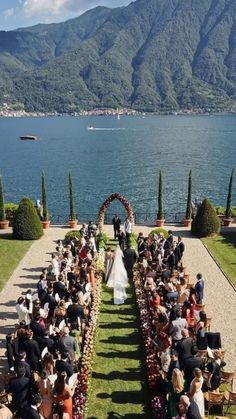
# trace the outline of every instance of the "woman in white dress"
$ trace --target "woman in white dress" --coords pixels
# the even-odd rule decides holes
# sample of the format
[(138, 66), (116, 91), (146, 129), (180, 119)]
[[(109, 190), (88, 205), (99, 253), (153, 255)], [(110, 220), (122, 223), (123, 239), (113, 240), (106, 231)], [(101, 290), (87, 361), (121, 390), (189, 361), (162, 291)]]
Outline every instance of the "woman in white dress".
[(194, 371), (194, 378), (191, 383), (190, 386), (189, 396), (191, 400), (193, 400), (197, 405), (199, 409), (200, 414), (202, 418), (205, 416), (204, 396), (203, 397), (202, 387), (204, 379), (203, 380), (202, 372), (199, 368), (195, 368)]
[(114, 289), (114, 304), (123, 304), (127, 297), (126, 293), (125, 288), (129, 286), (127, 272), (124, 266), (123, 259), (123, 253), (119, 246), (117, 246), (114, 256), (114, 260), (110, 274), (108, 279), (107, 286)]

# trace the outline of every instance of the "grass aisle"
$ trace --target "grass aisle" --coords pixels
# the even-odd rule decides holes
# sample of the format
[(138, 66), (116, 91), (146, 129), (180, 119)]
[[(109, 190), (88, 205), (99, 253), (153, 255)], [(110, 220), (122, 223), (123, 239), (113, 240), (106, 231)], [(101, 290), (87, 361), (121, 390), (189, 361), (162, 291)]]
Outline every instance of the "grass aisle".
[(93, 368), (91, 383), (89, 394), (88, 411), (87, 419), (146, 418), (152, 417), (148, 409), (149, 401), (149, 397), (146, 373), (145, 356), (141, 335), (138, 328), (139, 324), (138, 310), (135, 302), (133, 286), (130, 286), (128, 290), (128, 298), (123, 306), (115, 306), (113, 303), (113, 290), (108, 289), (104, 286), (102, 299), (102, 303), (96, 339)]

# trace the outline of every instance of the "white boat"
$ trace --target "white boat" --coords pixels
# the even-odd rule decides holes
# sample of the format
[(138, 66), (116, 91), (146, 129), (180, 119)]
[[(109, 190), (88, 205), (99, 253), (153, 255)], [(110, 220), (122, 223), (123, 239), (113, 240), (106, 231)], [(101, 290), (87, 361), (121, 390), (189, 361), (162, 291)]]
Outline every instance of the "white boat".
[(119, 121), (120, 119), (120, 115), (118, 113), (117, 118)]
[(88, 126), (87, 129), (89, 130), (93, 130), (96, 129), (92, 126)]

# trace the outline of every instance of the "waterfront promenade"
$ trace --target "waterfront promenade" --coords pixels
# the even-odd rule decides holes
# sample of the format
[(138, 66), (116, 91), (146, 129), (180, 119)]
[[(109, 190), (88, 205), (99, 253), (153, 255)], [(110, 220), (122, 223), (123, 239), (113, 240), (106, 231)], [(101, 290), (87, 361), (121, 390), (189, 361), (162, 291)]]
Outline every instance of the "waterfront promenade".
[[(211, 330), (212, 331), (220, 332), (223, 346), (226, 351), (225, 359), (227, 363), (227, 370), (236, 370), (236, 334), (235, 330), (236, 318), (236, 293), (222, 272), (212, 258), (200, 240), (192, 236), (186, 228), (177, 226), (173, 227), (164, 226), (166, 229), (170, 228), (174, 231), (174, 236), (182, 235), (186, 249), (184, 256), (184, 263), (190, 276), (190, 282), (194, 284), (197, 272), (203, 273), (205, 281), (205, 290), (204, 301), (206, 305), (207, 314), (213, 316)], [(0, 309), (1, 313), (0, 332), (0, 371), (7, 370), (5, 354), (5, 338), (6, 334), (14, 330), (17, 319), (15, 308), (17, 298), (21, 295), (24, 295), (28, 288), (35, 289), (42, 268), (50, 265), (51, 253), (55, 250), (56, 240), (63, 239), (69, 229), (61, 226), (55, 226), (45, 231), (44, 236), (40, 240), (35, 241), (13, 273), (11, 277), (0, 294)], [(154, 227), (140, 226), (136, 226), (134, 231), (138, 232), (142, 231), (146, 236)], [(112, 236), (113, 232), (112, 226), (105, 226), (105, 231)]]

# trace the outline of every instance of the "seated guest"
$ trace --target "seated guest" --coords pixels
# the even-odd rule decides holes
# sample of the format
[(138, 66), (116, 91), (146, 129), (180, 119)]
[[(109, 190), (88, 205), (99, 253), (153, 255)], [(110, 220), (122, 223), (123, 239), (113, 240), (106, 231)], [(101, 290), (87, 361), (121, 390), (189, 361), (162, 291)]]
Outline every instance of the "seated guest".
[(207, 366), (208, 371), (209, 371), (208, 375), (207, 384), (208, 389), (211, 391), (218, 389), (220, 384), (221, 374), (221, 370), (226, 364), (222, 359), (221, 353), (219, 350), (215, 350), (214, 353), (214, 358), (211, 363), (210, 362)]

